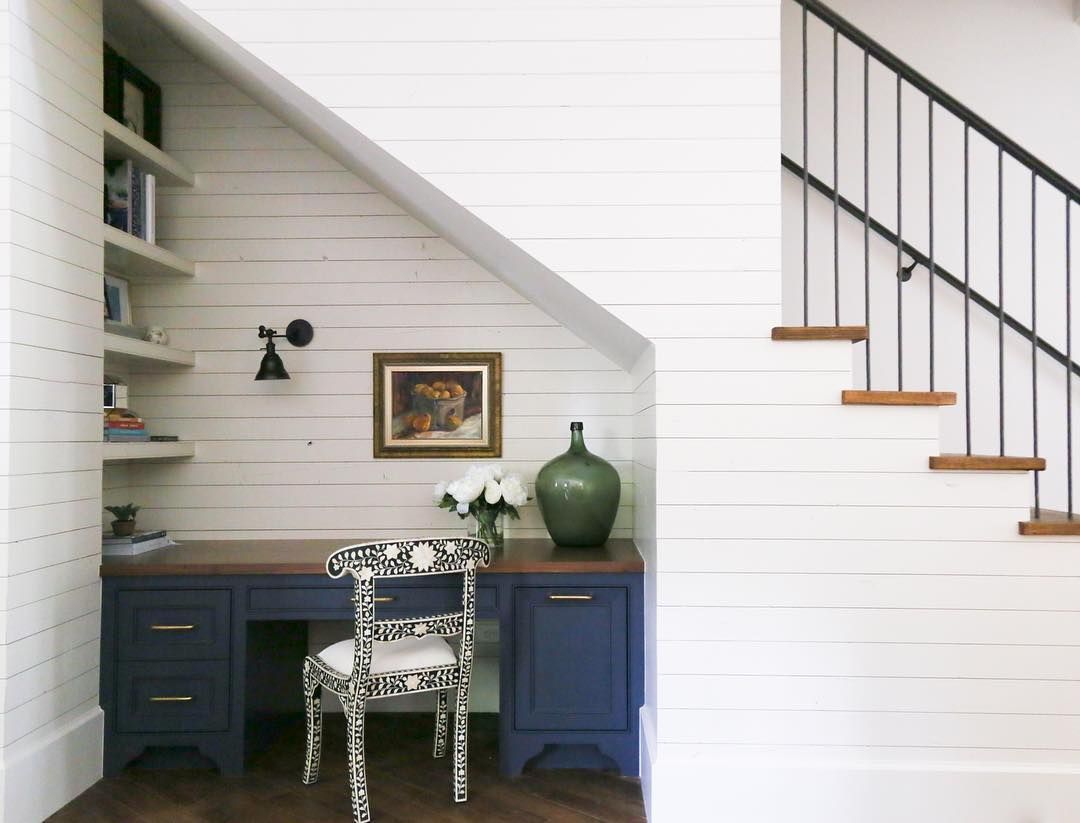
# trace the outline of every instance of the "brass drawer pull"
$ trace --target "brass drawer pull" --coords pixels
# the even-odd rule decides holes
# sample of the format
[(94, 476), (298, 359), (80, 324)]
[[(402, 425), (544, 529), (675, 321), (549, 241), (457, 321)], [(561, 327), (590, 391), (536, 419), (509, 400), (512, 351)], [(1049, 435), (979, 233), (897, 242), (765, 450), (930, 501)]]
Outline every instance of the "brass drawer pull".
[(547, 597), (548, 600), (557, 601), (589, 601), (593, 600), (593, 594), (549, 594)]
[(197, 628), (196, 624), (153, 624), (150, 628), (154, 631), (191, 631)]
[(190, 702), (194, 700), (194, 696), (153, 696), (149, 698), (150, 702)]
[(373, 599), (375, 603), (388, 603), (395, 602), (398, 598), (395, 596), (377, 596)]

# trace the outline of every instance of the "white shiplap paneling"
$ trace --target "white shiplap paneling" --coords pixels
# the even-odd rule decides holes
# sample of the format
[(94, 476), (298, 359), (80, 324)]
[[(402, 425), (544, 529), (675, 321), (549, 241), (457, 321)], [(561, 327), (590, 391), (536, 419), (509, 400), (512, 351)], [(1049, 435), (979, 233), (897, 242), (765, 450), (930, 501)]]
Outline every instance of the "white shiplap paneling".
[(4, 515), (0, 534), (0, 817), (11, 822), (42, 820), (100, 777), (100, 710), (98, 706), (99, 532), (101, 489), (99, 396), (101, 372), (101, 222), (102, 138), (97, 126), (101, 103), (101, 29), (99, 4), (88, 0), (80, 4), (21, 0), (4, 5), (4, 63), (10, 70), (3, 79), (8, 145), (0, 172), (5, 178), (4, 226), (0, 376), (5, 388), (0, 430), (4, 444), (0, 504)]
[[(847, 784), (848, 772), (790, 801), (808, 821), (886, 819), (848, 798), (867, 784), (871, 799), (923, 795), (942, 759), (1011, 765), (1064, 744), (1070, 728), (1021, 714), (979, 715), (995, 695), (984, 689), (966, 705), (954, 699), (965, 677), (978, 677), (980, 659), (1008, 672), (1009, 652), (963, 650), (952, 661), (929, 648), (935, 619), (956, 636), (987, 638), (1008, 622), (996, 599), (1005, 598), (1021, 617), (1016, 660), (1032, 659), (1044, 622), (1029, 611), (1045, 595), (1059, 608), (1072, 596), (1068, 582), (1030, 578), (1002, 532), (1017, 517), (1013, 478), (931, 480), (925, 459), (938, 445), (932, 414), (841, 410), (836, 392), (850, 382), (850, 345), (774, 345), (765, 338), (779, 316), (779, 177), (775, 157), (780, 129), (779, 3), (550, 2), (408, 4), (331, 0), (302, 10), (291, 0), (185, 0), (210, 22), (594, 299), (655, 341), (655, 357), (640, 360), (632, 378), (632, 444), (625, 454), (634, 474), (634, 533), (647, 559), (648, 704), (644, 718), (656, 761), (646, 764), (649, 811), (657, 821), (704, 819), (706, 809), (739, 820), (793, 819), (800, 814), (768, 815), (781, 801), (758, 802), (715, 788), (740, 784), (740, 759), (747, 751), (826, 764), (828, 747), (844, 748), (847, 765), (904, 761), (900, 746), (916, 752), (909, 792), (902, 779)], [(298, 165), (311, 160), (301, 142), (273, 143), (280, 123), (204, 73), (183, 68), (174, 77), (176, 108), (166, 115), (188, 163), (205, 163), (205, 183), (219, 193), (275, 195), (256, 206), (261, 217), (280, 218), (281, 195), (304, 188)], [(197, 218), (217, 216), (246, 231), (249, 223), (238, 200), (221, 201), (220, 216), (200, 211), (195, 199), (175, 203), (175, 244), (192, 254), (201, 243), (216, 282), (243, 283), (243, 265), (228, 253), (277, 258), (314, 270), (313, 248), (322, 247), (336, 283), (347, 261), (370, 262), (356, 241), (338, 237), (227, 244), (182, 236)], [(927, 819), (1014, 819), (980, 799), (995, 797), (974, 779), (954, 782)], [(513, 353), (530, 348), (535, 333), (552, 357), (578, 351), (556, 329), (517, 324), (504, 332)], [(240, 372), (236, 333), (214, 317), (202, 363)], [(382, 256), (401, 258), (423, 245), (438, 267), (453, 252), (428, 238), (399, 236), (378, 246)], [(723, 668), (730, 649), (735, 664), (776, 661), (768, 687), (753, 704), (738, 668)], [(1008, 574), (989, 580), (971, 572), (974, 548), (961, 537), (972, 526)], [(802, 676), (839, 678), (814, 691), (832, 710), (813, 711), (800, 696), (784, 702), (782, 690)], [(949, 683), (930, 699), (917, 676), (935, 660), (947, 661)], [(1039, 705), (1044, 687), (1016, 685), (997, 706)], [(348, 373), (349, 345), (332, 331), (335, 351), (319, 370)], [(364, 194), (327, 163), (317, 173), (340, 193)], [(730, 631), (770, 636), (740, 649), (713, 645)], [(821, 674), (802, 637), (826, 646), (836, 667)], [(860, 672), (881, 659), (892, 667), (879, 692)], [(238, 144), (223, 126), (252, 131), (252, 155), (233, 157)], [(952, 567), (932, 554), (944, 536), (964, 554)], [(283, 169), (240, 191), (245, 173), (276, 162)], [(884, 489), (912, 495), (913, 508), (864, 490), (880, 480)], [(1066, 690), (1056, 690), (1053, 705), (1064, 716), (1074, 715)], [(816, 506), (799, 500), (799, 489), (821, 482)], [(256, 453), (257, 444), (239, 444), (236, 460)], [(394, 339), (421, 340), (415, 330), (399, 329)], [(348, 460), (339, 475), (350, 480), (358, 461)], [(768, 786), (775, 769), (745, 786)], [(317, 215), (342, 216), (330, 206), (314, 206)], [(715, 705), (720, 681), (730, 705)], [(907, 726), (895, 707), (916, 712)], [(278, 266), (274, 282), (295, 282)], [(285, 446), (294, 461), (307, 447)], [(171, 317), (190, 323), (182, 306)], [(817, 556), (831, 573), (814, 571)]]
[[(177, 537), (369, 536), (461, 531), (463, 523), (431, 505), (430, 486), (465, 469), (463, 461), (373, 461), (371, 352), (391, 350), (494, 350), (504, 352), (504, 461), (531, 479), (545, 460), (564, 450), (571, 418), (585, 420), (592, 447), (615, 461), (627, 480), (616, 535), (632, 533), (630, 377), (358, 178), (286, 128), (251, 125), (222, 130), (210, 120), (188, 118), (184, 129), (173, 129), (178, 110), (208, 113), (239, 94), (190, 60), (156, 61), (156, 54), (132, 55), (164, 87), (166, 148), (198, 174), (197, 187), (160, 194), (159, 242), (197, 262), (197, 276), (189, 284), (138, 286), (131, 292), (138, 322), (165, 325), (174, 345), (197, 351), (196, 368), (182, 373), (145, 370), (132, 377), (131, 404), (159, 430), (199, 442), (196, 458), (182, 465), (133, 465), (127, 469), (131, 489), (142, 489), (140, 523), (167, 528)], [(305, 350), (279, 349), (294, 379), (286, 383), (255, 383), (259, 323), (281, 328), (295, 317), (305, 317), (316, 329), (315, 341)], [(546, 534), (537, 510), (530, 504), (510, 529), (520, 537)], [(195, 86), (184, 81), (195, 74), (203, 81)]]

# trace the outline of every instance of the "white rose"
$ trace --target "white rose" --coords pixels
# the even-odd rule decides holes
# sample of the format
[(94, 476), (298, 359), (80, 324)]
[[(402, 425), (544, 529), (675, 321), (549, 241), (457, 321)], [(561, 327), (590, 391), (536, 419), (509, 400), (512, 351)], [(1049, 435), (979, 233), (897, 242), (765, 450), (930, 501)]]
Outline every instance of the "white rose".
[(447, 491), (459, 504), (464, 503), (470, 503), (474, 501), (483, 493), (485, 485), (484, 479), (480, 477), (467, 474), (466, 476), (458, 480), (451, 482), (447, 487)]
[(491, 477), (495, 480), (501, 482), (504, 477), (504, 472), (502, 466), (499, 464), (493, 464), (491, 467)]
[(516, 507), (524, 505), (527, 501), (527, 488), (519, 475), (514, 474), (506, 476), (502, 481), (501, 485), (503, 496), (508, 504)]
[(484, 499), (488, 504), (493, 506), (498, 503), (503, 496), (503, 490), (498, 481), (493, 479), (486, 482), (484, 493)]
[(433, 499), (436, 504), (440, 504), (445, 496), (447, 491), (447, 481), (441, 481), (434, 485), (433, 494)]
[(462, 502), (456, 504), (456, 510), (459, 515), (466, 515), (469, 513), (470, 505), (468, 502)]

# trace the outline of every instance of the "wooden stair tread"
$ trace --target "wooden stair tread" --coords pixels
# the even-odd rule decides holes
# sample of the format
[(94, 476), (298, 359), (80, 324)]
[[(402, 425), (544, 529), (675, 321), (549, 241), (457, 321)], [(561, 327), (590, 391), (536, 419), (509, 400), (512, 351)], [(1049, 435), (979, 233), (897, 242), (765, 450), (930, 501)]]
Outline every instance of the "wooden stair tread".
[(994, 455), (943, 454), (929, 457), (929, 468), (939, 470), (1018, 471), (1041, 471), (1046, 469), (1045, 458), (1037, 457), (1003, 456)]
[(1020, 521), (1019, 526), (1019, 534), (1029, 536), (1080, 536), (1080, 512), (1074, 512), (1073, 519), (1069, 520), (1067, 512), (1045, 509), (1041, 509), (1038, 519), (1034, 517), (1028, 521)]
[(848, 405), (890, 405), (913, 406), (943, 406), (956, 404), (956, 392), (907, 391), (851, 390), (843, 390), (842, 395), (842, 403)]
[(845, 340), (853, 342), (863, 341), (868, 338), (868, 326), (782, 326), (772, 328), (772, 341), (822, 340)]

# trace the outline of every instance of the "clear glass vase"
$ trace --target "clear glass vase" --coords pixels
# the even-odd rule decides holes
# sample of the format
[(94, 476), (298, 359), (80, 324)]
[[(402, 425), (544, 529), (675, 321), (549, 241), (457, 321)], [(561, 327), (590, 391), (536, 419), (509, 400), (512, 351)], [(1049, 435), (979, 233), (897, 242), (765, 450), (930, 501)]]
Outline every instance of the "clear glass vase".
[(470, 518), (469, 536), (486, 541), (491, 548), (499, 549), (503, 547), (504, 539), (505, 517), (503, 512), (487, 511), (481, 511)]

